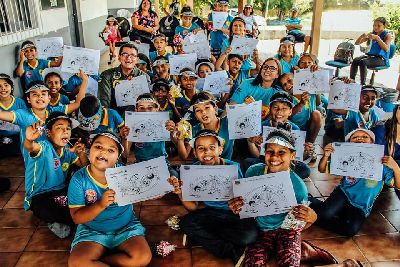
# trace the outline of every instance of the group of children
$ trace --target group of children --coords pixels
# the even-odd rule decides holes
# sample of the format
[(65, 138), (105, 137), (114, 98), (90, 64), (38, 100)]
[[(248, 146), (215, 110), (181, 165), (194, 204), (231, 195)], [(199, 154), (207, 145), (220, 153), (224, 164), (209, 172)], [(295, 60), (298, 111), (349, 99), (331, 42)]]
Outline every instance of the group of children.
[[(24, 84), (24, 100), (13, 96), (14, 83), (8, 74), (0, 74), (0, 120), (3, 126), (0, 132), (2, 156), (21, 152), (25, 166), (25, 191), (24, 208), (48, 224), (49, 229), (60, 238), (67, 237), (77, 224), (69, 261), (69, 266), (145, 266), (150, 262), (152, 255), (145, 237), (145, 229), (135, 215), (132, 205), (118, 206), (115, 202), (115, 192), (108, 187), (105, 174), (107, 169), (164, 156), (167, 162), (173, 157), (183, 160), (193, 160), (196, 165), (235, 165), (240, 179), (272, 173), (289, 172), (298, 205), (290, 211), (296, 219), (304, 222), (304, 227), (293, 229), (282, 228), (282, 223), (289, 212), (241, 220), (238, 215), (243, 205), (243, 196), (226, 201), (206, 201), (202, 207), (198, 202), (182, 200), (182, 184), (177, 169), (169, 164), (170, 175), (167, 179), (189, 213), (180, 219), (180, 227), (188, 237), (190, 244), (200, 245), (217, 257), (230, 259), (235, 263), (245, 254), (244, 266), (263, 266), (274, 257), (280, 266), (301, 266), (301, 232), (314, 223), (343, 235), (351, 236), (356, 234), (367, 217), (384, 184), (400, 189), (400, 169), (393, 157), (393, 143), (382, 159), (384, 167), (381, 181), (377, 182), (357, 177), (344, 177), (326, 201), (322, 202), (309, 194), (303, 180), (311, 175), (308, 163), (316, 162), (315, 142), (324, 120), (323, 115), (325, 96), (306, 93), (293, 95), (293, 71), (297, 69), (319, 70), (315, 55), (305, 53), (297, 55), (294, 41), (290, 36), (281, 40), (277, 55), (260, 62), (257, 51), (247, 57), (231, 53), (230, 42), (233, 35), (245, 35), (246, 23), (243, 19), (228, 17), (223, 29), (212, 32), (211, 48), (214, 58), (197, 61), (195, 69), (183, 68), (179, 75), (170, 75), (166, 37), (160, 33), (153, 37), (155, 51), (150, 52), (150, 58), (143, 57), (132, 44), (120, 47), (120, 55), (128, 48), (135, 52), (126, 56), (151, 80), (151, 92), (138, 96), (133, 112), (169, 112), (170, 119), (164, 124), (171, 136), (171, 142), (132, 143), (126, 139), (131, 129), (124, 124), (124, 111), (114, 109), (113, 103), (86, 93), (89, 77), (82, 71), (75, 76), (80, 81), (74, 90), (76, 95), (64, 93), (66, 83), (58, 71), (49, 71), (42, 77), (43, 69), (59, 65), (63, 58), (52, 61), (36, 59), (36, 48), (33, 42), (28, 41), (23, 44), (16, 73)], [(375, 134), (371, 131), (380, 119), (372, 108), (380, 93), (372, 86), (363, 86), (358, 112), (343, 110), (327, 110), (325, 121), (324, 153), (317, 168), (323, 173), (328, 169), (334, 142), (375, 143)], [(262, 125), (276, 128), (264, 139), (260, 136), (235, 141), (229, 138), (228, 122), (225, 105), (247, 104), (262, 100)], [(203, 90), (200, 80), (215, 70), (227, 71), (230, 92), (215, 96)], [(303, 161), (296, 160), (296, 145), (292, 130), (306, 130)], [(182, 26), (177, 29), (181, 35), (196, 29), (190, 22), (193, 15), (189, 9), (182, 9)], [(226, 10), (227, 1), (216, 0), (215, 10)], [(348, 84), (354, 81), (345, 77), (341, 79)], [(392, 116), (398, 121), (397, 107)], [(262, 145), (266, 156), (259, 156)]]

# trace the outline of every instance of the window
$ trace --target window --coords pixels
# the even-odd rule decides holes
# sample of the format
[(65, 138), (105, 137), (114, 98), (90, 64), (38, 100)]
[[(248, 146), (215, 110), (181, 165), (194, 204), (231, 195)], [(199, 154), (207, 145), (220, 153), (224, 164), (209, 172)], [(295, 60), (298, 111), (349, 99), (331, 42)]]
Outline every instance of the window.
[(35, 4), (35, 0), (0, 0), (0, 45), (4, 45), (19, 41), (23, 39), (31, 37), (37, 35), (39, 31), (39, 27), (37, 13), (37, 9)]

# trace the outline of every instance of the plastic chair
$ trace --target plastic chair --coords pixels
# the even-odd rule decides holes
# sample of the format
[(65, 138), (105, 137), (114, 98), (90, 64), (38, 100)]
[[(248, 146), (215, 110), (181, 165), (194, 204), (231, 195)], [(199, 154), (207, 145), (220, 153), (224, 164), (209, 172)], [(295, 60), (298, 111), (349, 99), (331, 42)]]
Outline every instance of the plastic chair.
[(325, 64), (332, 67), (336, 68), (335, 73), (335, 75), (333, 76), (337, 77), (339, 76), (339, 72), (341, 68), (347, 67), (351, 65), (343, 62), (332, 60), (328, 60), (330, 61), (326, 61)]
[[(374, 84), (375, 74), (380, 70), (384, 70), (389, 68), (391, 66), (384, 65), (386, 66), (382, 66), (367, 68), (370, 70), (372, 70), (372, 74), (370, 80), (370, 85), (372, 85)], [(389, 59), (392, 59), (394, 57), (396, 49), (396, 45), (392, 44), (391, 44), (389, 48)]]

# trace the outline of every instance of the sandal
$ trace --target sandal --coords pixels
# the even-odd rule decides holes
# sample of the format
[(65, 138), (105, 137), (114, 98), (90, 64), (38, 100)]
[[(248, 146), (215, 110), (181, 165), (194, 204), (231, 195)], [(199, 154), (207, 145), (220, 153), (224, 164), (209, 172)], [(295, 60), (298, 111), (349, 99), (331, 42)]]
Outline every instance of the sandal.
[(338, 262), (332, 254), (325, 250), (316, 246), (309, 242), (308, 241), (302, 240), (301, 245), (301, 263), (303, 264), (305, 263), (310, 264), (313, 266), (322, 265), (337, 264)]

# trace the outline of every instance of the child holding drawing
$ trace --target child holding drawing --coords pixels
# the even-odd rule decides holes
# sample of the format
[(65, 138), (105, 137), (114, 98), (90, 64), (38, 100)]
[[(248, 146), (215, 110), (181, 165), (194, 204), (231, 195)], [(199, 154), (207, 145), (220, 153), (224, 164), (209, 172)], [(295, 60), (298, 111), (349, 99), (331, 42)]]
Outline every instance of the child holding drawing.
[[(242, 255), (246, 246), (254, 242), (257, 236), (257, 229), (254, 220), (250, 219), (241, 219), (230, 211), (226, 201), (204, 201), (205, 208), (200, 208), (198, 201), (183, 201), (181, 187), (184, 181), (180, 181), (173, 176), (169, 181), (174, 187), (174, 192), (178, 195), (186, 209), (191, 211), (180, 219), (180, 227), (187, 235), (191, 243), (196, 245), (200, 245), (214, 255), (221, 258), (231, 258), (235, 264)], [(224, 140), (213, 131), (208, 129), (201, 129), (190, 142), (194, 155), (198, 161), (194, 165), (237, 165), (238, 177), (242, 177), (239, 164), (221, 157)]]
[(42, 123), (36, 122), (26, 128), (24, 146), (29, 155), (25, 160), (25, 195), (24, 206), (25, 210), (31, 210), (35, 216), (47, 223), (50, 230), (60, 238), (64, 238), (69, 235), (73, 222), (67, 206), (67, 188), (68, 182), (67, 175), (69, 170), (73, 164), (83, 168), (87, 163), (87, 158), (85, 153), (83, 144), (77, 142), (70, 150), (64, 147), (70, 143), (71, 131), (71, 121), (69, 117), (63, 113), (59, 112), (54, 112), (46, 119), (46, 139), (40, 140)]
[[(383, 168), (382, 178), (380, 181), (354, 177), (343, 176), (341, 182), (333, 191), (327, 199), (323, 202), (315, 198), (310, 198), (311, 203), (310, 207), (314, 209), (318, 215), (317, 224), (322, 227), (335, 232), (341, 235), (350, 236), (354, 236), (360, 229), (363, 223), (370, 213), (375, 201), (385, 184), (391, 187), (400, 188), (400, 168), (394, 159), (390, 156), (385, 156), (382, 158)], [(375, 140), (375, 136), (373, 132), (369, 130), (361, 128), (357, 128), (347, 134), (345, 138), (346, 142), (373, 144)], [(334, 150), (332, 144), (329, 144), (324, 147), (324, 154), (319, 163), (318, 168), (320, 172), (328, 172), (330, 164), (330, 159), (331, 155)], [(368, 169), (368, 166), (363, 167)]]
[[(301, 233), (302, 229), (282, 229), (281, 226), (288, 212), (260, 217), (256, 217), (257, 224), (261, 231), (256, 242), (248, 247), (245, 258), (245, 266), (252, 267), (264, 267), (271, 258), (275, 256), (279, 266), (300, 266), (301, 250)], [(290, 131), (290, 125), (286, 123), (285, 125), (281, 125), (275, 130), (268, 135), (265, 146), (265, 162), (251, 166), (247, 171), (245, 176), (249, 177), (285, 171), (290, 173), (290, 177), (298, 205), (293, 208), (293, 213), (297, 219), (306, 222), (304, 229), (308, 228), (316, 219), (316, 215), (314, 211), (302, 203), (307, 203), (308, 198), (306, 186), (300, 177), (291, 169), (291, 165), (296, 153), (295, 146), (295, 141)], [(240, 212), (244, 203), (242, 196), (231, 199), (228, 203), (229, 207), (236, 215)]]
[[(71, 245), (71, 251), (68, 263), (69, 267), (95, 265), (93, 264), (112, 266), (146, 266), (151, 260), (151, 252), (148, 244), (144, 237), (145, 230), (135, 215), (132, 205), (118, 206), (115, 202), (115, 191), (108, 188), (105, 172), (107, 168), (115, 167), (124, 149), (118, 136), (108, 132), (100, 132), (93, 139), (89, 154), (90, 165), (80, 170), (73, 176), (68, 189), (68, 203), (73, 221), (78, 225), (74, 239)], [(116, 249), (111, 253), (105, 255), (106, 250)]]
[(56, 106), (66, 105), (70, 104), (70, 102), (69, 98), (65, 95), (61, 94), (60, 91), (62, 89), (63, 81), (61, 74), (62, 73), (57, 71), (53, 69), (49, 72), (43, 71), (43, 73), (47, 73), (44, 76), (44, 81), (45, 85), (49, 88), (49, 92), (51, 97), (50, 101), (49, 106), (55, 107)]
[[(226, 116), (220, 117), (218, 114), (218, 108), (216, 104), (215, 98), (207, 92), (200, 92), (192, 98), (190, 104), (190, 108), (193, 112), (195, 116), (198, 121), (198, 123), (194, 125), (192, 130), (192, 134), (195, 135), (203, 129), (211, 130), (217, 133), (219, 137), (223, 140), (223, 146), (222, 157), (230, 160), (233, 154), (233, 150), (234, 140), (229, 139), (228, 126), (228, 120)], [(190, 155), (192, 148), (189, 144), (188, 140), (184, 138), (180, 132), (176, 132), (174, 135), (174, 141), (177, 146), (179, 156), (183, 159), (187, 159)]]
[(149, 58), (152, 64), (155, 61), (158, 56), (162, 56), (167, 58), (168, 59), (171, 54), (170, 53), (166, 51), (167, 43), (167, 39), (165, 35), (161, 33), (156, 35), (155, 35), (152, 40), (155, 48), (156, 48), (156, 50), (149, 53)]
[[(306, 142), (307, 142), (313, 145), (318, 135), (320, 129), (322, 125), (322, 117), (319, 111), (316, 109), (317, 105), (317, 96), (314, 94), (304, 93), (301, 95), (293, 95), (293, 74), (289, 72), (284, 74), (280, 78), (280, 82), (283, 89), (287, 92), (292, 95), (292, 101), (294, 105), (290, 119), (290, 121), (296, 124), (302, 131), (307, 131)], [(311, 152), (311, 161), (315, 162), (316, 158), (316, 154)]]
[(21, 78), (22, 88), (23, 86), (24, 91), (28, 89), (31, 83), (35, 81), (42, 81), (43, 79), (41, 74), (44, 69), (51, 67), (59, 67), (62, 62), (62, 57), (57, 58), (56, 61), (50, 61), (43, 59), (36, 59), (36, 47), (33, 42), (28, 40), (22, 43), (21, 48), (18, 65), (17, 66), (15, 72), (16, 75)]

